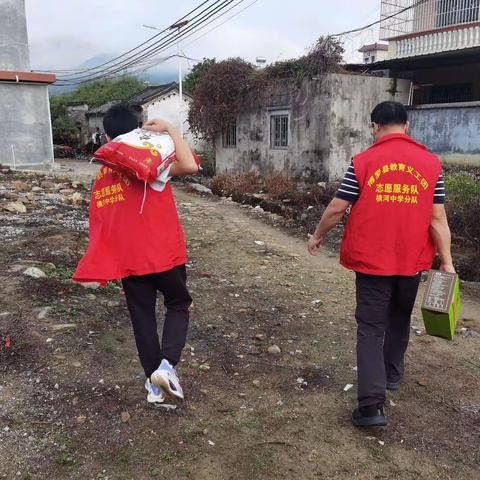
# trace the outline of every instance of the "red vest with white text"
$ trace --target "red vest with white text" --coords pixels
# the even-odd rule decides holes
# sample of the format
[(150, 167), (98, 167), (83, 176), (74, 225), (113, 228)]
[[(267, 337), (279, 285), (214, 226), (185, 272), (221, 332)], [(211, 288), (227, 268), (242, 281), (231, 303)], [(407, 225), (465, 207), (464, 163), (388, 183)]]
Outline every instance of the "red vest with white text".
[(368, 149), (353, 158), (354, 169), (360, 188), (360, 194), (352, 209), (347, 221), (339, 260), (344, 267), (362, 273), (376, 275), (414, 275), (419, 272), (431, 268), (436, 250), (435, 246), (429, 234), (435, 189), (441, 170), (440, 160), (423, 146), (418, 144), (406, 134), (391, 134), (383, 137)]
[(166, 271), (187, 262), (186, 246), (170, 183), (160, 192), (153, 189), (145, 183), (128, 177), (103, 165), (98, 174), (92, 190), (89, 221), (90, 227), (90, 236), (89, 245), (85, 255), (80, 262), (73, 277), (75, 281), (88, 282), (98, 281), (103, 284), (110, 280), (119, 279), (132, 275), (142, 275)]

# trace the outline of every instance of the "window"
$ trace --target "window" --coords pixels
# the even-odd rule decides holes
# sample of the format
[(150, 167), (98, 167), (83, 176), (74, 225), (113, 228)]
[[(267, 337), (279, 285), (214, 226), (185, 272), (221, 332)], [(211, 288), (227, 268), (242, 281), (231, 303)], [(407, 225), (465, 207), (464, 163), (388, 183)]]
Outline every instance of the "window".
[(270, 116), (270, 147), (276, 149), (288, 148), (289, 134), (289, 114), (275, 114)]
[(472, 84), (454, 84), (456, 85), (433, 86), (430, 92), (430, 103), (447, 103), (464, 102), (468, 102), (473, 100), (472, 89)]
[(232, 148), (236, 147), (237, 143), (237, 127), (236, 122), (226, 126), (223, 130), (223, 135), (222, 133), (223, 141), (222, 139), (223, 147), (226, 148)]
[(480, 17), (480, 0), (439, 0), (437, 8), (436, 19), (437, 27), (442, 27), (479, 21)]
[(374, 63), (375, 61), (375, 55), (372, 55), (371, 58), (371, 63)]

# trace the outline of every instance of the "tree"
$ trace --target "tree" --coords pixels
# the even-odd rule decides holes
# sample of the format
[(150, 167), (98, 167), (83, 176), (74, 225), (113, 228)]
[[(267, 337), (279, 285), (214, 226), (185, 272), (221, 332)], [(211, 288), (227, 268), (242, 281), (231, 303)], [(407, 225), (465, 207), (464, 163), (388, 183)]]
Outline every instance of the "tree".
[(146, 86), (144, 82), (135, 77), (130, 76), (117, 79), (107, 79), (90, 82), (79, 85), (74, 91), (60, 95), (51, 97), (50, 102), (51, 118), (53, 139), (54, 143), (73, 145), (77, 145), (79, 131), (74, 121), (70, 116), (66, 105), (70, 102), (85, 102), (91, 109), (113, 100), (120, 100), (124, 101), (139, 92), (143, 90)]
[(53, 142), (56, 144), (66, 144), (72, 146), (76, 146), (78, 142), (78, 130), (72, 118), (68, 114), (59, 116), (52, 121), (52, 130)]
[(104, 79), (81, 84), (73, 91), (51, 98), (64, 103), (76, 101), (81, 101), (87, 103), (90, 108), (94, 108), (110, 101), (117, 100), (125, 101), (132, 96), (146, 88), (146, 84), (137, 78), (132, 76), (128, 76), (116, 79)]
[(186, 91), (193, 95), (196, 87), (200, 80), (210, 71), (211, 67), (216, 64), (216, 59), (214, 58), (211, 59), (205, 58), (200, 62), (195, 64), (189, 74), (185, 76), (184, 82), (184, 86)]
[(255, 70), (252, 65), (239, 58), (235, 58), (213, 64), (205, 75), (200, 78), (195, 88), (194, 98), (189, 111), (188, 120), (193, 133), (213, 143), (217, 135), (222, 132), (222, 127), (234, 121), (239, 112), (244, 93), (248, 87), (249, 80)]

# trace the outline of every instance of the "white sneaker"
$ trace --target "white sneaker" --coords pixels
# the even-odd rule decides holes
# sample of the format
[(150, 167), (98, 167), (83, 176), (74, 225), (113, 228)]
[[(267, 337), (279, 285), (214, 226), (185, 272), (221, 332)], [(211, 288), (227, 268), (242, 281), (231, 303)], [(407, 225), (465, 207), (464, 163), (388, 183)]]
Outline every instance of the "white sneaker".
[(147, 379), (145, 383), (145, 388), (148, 392), (147, 397), (147, 402), (150, 403), (163, 403), (165, 400), (165, 398), (160, 388), (159, 388), (155, 385), (151, 383), (149, 379)]
[(184, 395), (183, 390), (180, 385), (178, 377), (174, 368), (168, 361), (164, 359), (157, 370), (151, 375), (151, 381), (155, 386), (159, 387), (165, 396), (167, 397), (184, 400)]

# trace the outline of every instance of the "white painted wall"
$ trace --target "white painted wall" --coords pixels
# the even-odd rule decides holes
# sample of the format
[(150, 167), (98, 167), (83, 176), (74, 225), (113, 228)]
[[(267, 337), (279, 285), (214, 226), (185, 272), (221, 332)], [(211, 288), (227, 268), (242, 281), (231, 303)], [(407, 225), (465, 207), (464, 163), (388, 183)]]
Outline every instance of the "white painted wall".
[(187, 120), (188, 112), (190, 107), (191, 99), (184, 95), (183, 101), (180, 107), (179, 102), (179, 93), (173, 90), (170, 94), (158, 100), (156, 100), (144, 106), (144, 117), (147, 121), (157, 118), (161, 118), (173, 124), (178, 130), (179, 128), (180, 118), (183, 118), (184, 133), (184, 137), (191, 146), (198, 148), (199, 144), (190, 132), (190, 128)]

